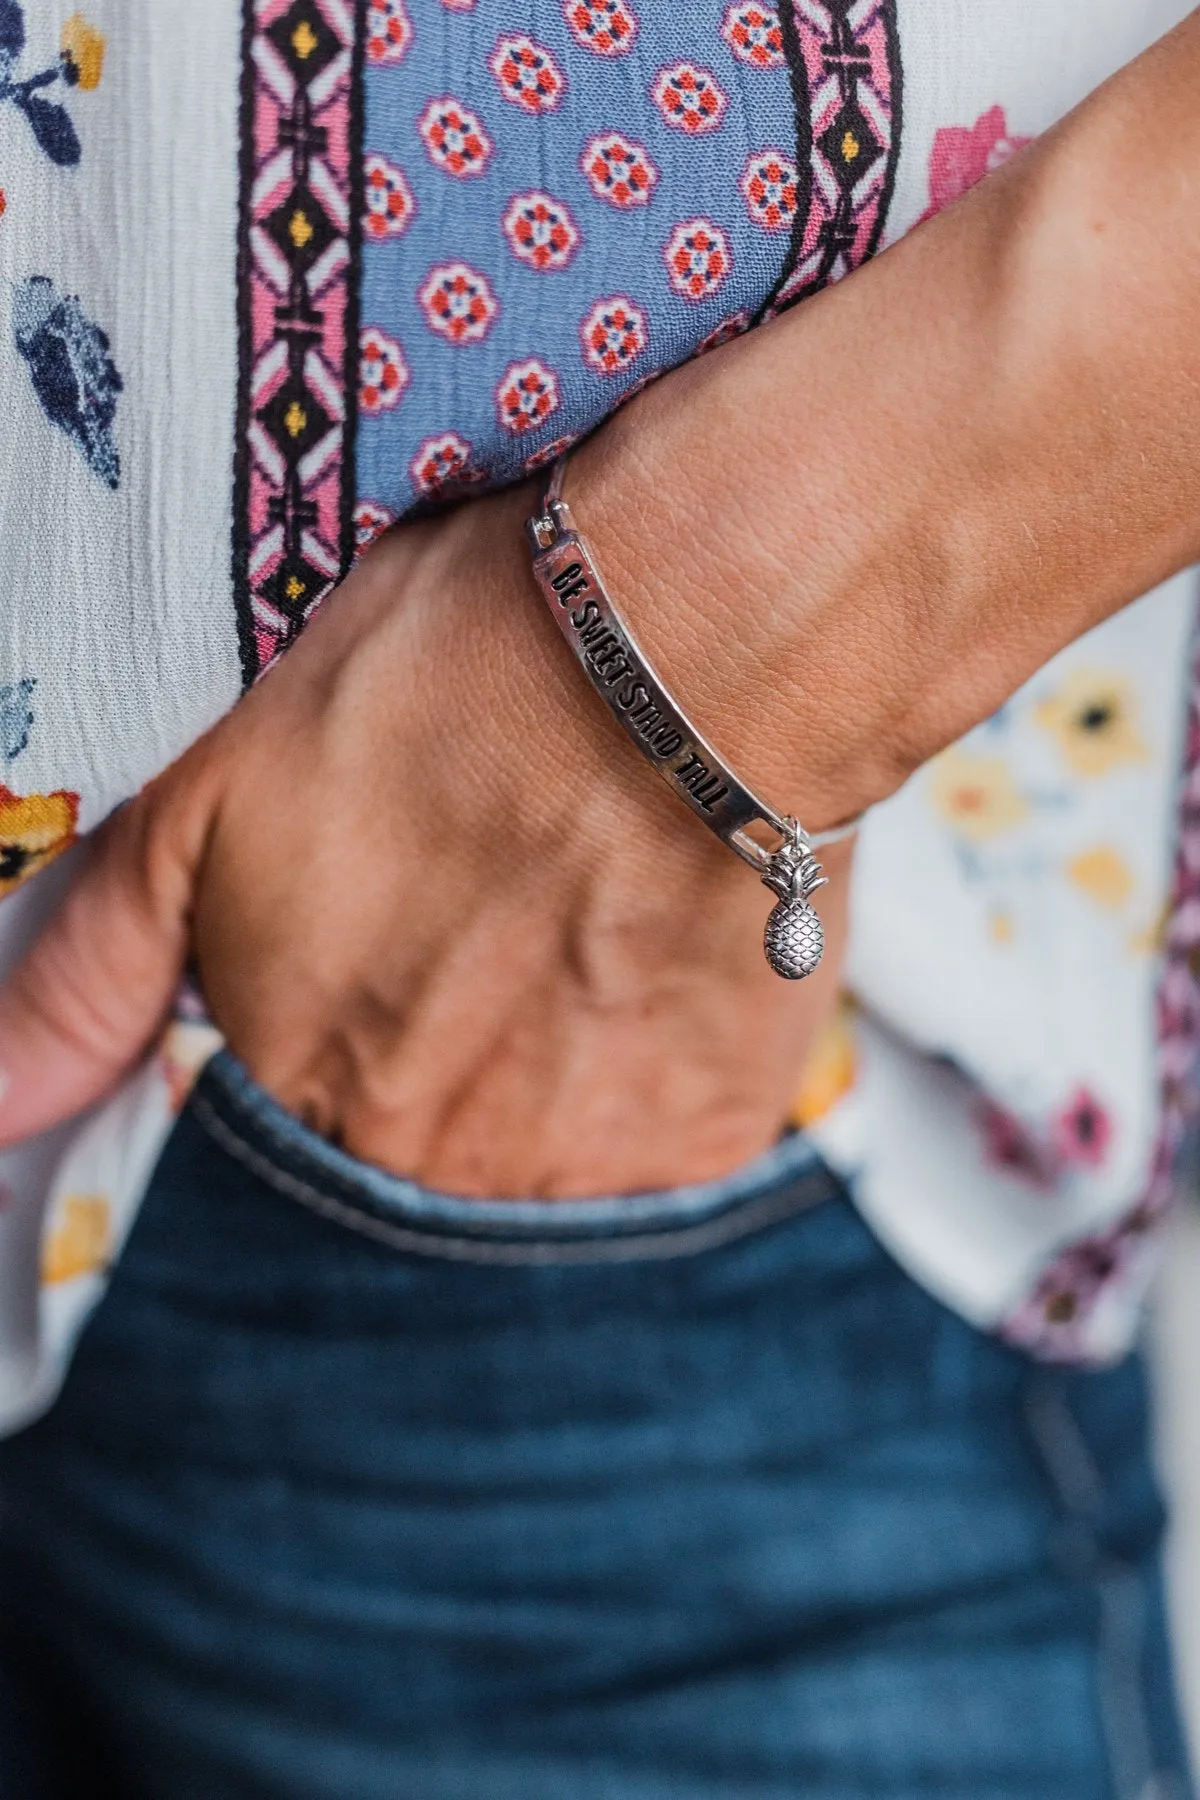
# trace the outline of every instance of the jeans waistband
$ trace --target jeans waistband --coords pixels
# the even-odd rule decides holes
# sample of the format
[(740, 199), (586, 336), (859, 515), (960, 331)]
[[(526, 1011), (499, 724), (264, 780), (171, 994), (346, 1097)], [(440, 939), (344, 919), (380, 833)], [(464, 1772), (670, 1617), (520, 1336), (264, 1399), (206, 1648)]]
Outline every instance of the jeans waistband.
[(749, 1234), (834, 1196), (841, 1188), (802, 1133), (788, 1133), (768, 1150), (726, 1177), (667, 1190), (573, 1200), (467, 1198), (436, 1192), (369, 1166), (326, 1142), (288, 1113), (254, 1081), (232, 1055), (223, 1051), (206, 1067), (191, 1097), (191, 1110), (208, 1135), (230, 1155), (275, 1190), (327, 1218), (400, 1250), (463, 1261), (489, 1263), (558, 1263), (654, 1259), (694, 1254)]

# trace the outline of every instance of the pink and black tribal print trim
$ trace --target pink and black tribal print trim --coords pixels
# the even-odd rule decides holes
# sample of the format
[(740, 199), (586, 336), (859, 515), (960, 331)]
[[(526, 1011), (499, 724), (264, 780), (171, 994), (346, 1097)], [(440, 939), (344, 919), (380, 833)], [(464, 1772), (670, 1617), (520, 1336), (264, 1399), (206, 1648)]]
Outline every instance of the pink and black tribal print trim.
[(791, 76), (797, 127), (796, 202), (789, 251), (782, 274), (759, 317), (771, 317), (856, 268), (879, 248), (891, 201), (900, 149), (902, 110), (902, 74), (895, 0), (781, 0), (779, 15), (782, 41)]
[(1179, 796), (1175, 861), (1156, 1005), (1160, 1115), (1154, 1155), (1147, 1187), (1135, 1205), (1106, 1229), (1065, 1248), (1044, 1271), (1033, 1293), (1001, 1329), (1006, 1340), (1047, 1361), (1077, 1362), (1090, 1360), (1093, 1321), (1115, 1292), (1126, 1295), (1131, 1306), (1141, 1302), (1156, 1267), (1162, 1229), (1187, 1178), (1194, 1173), (1200, 1142), (1200, 617), (1196, 622), (1191, 665), (1191, 686)]
[(1186, 730), (1184, 762), (1179, 805), (1175, 870), (1157, 1004), (1162, 1120), (1153, 1173), (1145, 1205), (1153, 1214), (1161, 1210), (1174, 1196), (1180, 1165), (1200, 1127), (1200, 623), (1198, 619), (1192, 665), (1192, 686)]
[(362, 212), (361, 68), (363, 0), (244, 0), (238, 284), (239, 384), (234, 489), (233, 574), (243, 675), (248, 685), (292, 639), (320, 598), (347, 571), (353, 556), (354, 440), (358, 337), (358, 262)]

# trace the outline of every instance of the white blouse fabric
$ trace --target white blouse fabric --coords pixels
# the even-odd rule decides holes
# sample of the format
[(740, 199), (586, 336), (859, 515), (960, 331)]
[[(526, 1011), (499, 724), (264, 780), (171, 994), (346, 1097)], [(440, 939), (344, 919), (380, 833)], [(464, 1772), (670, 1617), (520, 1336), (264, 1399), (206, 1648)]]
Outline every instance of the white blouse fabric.
[[(1177, 824), (1185, 762), (1195, 581), (1183, 574), (1063, 652), (1005, 706), (867, 818), (857, 855), (846, 1004), (799, 1084), (796, 1119), (846, 1179), (872, 1226), (914, 1276), (973, 1321), (1046, 1358), (1101, 1360), (1121, 1354), (1134, 1332), (1184, 1116), (1179, 1097), (1193, 1068), (1188, 949), (1200, 934)], [(274, 49), (289, 0), (128, 0), (92, 0), (86, 16), (55, 0), (26, 12), (22, 42), (0, 40), (0, 266), (13, 328), (0, 318), (0, 371), (8, 412), (0, 443), (0, 850), (88, 830), (235, 703), (248, 665), (233, 605), (239, 506), (230, 450), (239, 428), (239, 264), (248, 43), (270, 107), (287, 86)], [(868, 0), (795, 0), (795, 42), (886, 23), (897, 41), (904, 98), (870, 128), (897, 141), (883, 242), (893, 241), (1043, 130), (1189, 10), (1177, 0)], [(121, 1246), (190, 1081), (220, 1038), (186, 1003), (157, 1054), (90, 1118), (0, 1157), (0, 1424), (11, 1428), (50, 1401)], [(317, 101), (352, 79), (354, 33), (368, 33), (365, 65), (398, 66), (415, 34), (444, 34), (444, 69), (496, 0), (313, 0), (313, 45), (332, 44)], [(715, 6), (703, 61), (730, 93), (783, 60), (772, 6)], [(0, 969), (10, 966), (70, 872), (71, 852), (0, 904)], [(604, 8), (546, 3), (561, 29), (568, 93), (601, 64), (593, 27)], [(366, 348), (360, 414), (380, 413), (411, 371), (383, 330)], [(86, 417), (55, 416), (52, 352), (88, 362), (95, 395)], [(384, 157), (374, 159), (386, 204), (371, 227), (402, 258), (407, 183)], [(774, 230), (737, 143), (727, 168), (756, 228)], [(70, 125), (12, 100), (12, 83), (59, 67), (61, 79), (37, 89)], [(362, 536), (404, 509), (404, 492), (385, 505), (358, 492)], [(413, 136), (412, 163), (441, 180), (433, 149)], [(277, 617), (260, 594), (253, 622), (261, 648)], [(641, 0), (640, 43), (669, 27)], [(863, 176), (862, 217), (878, 199), (878, 169)], [(265, 226), (251, 221), (247, 243), (266, 258)], [(693, 25), (671, 9), (670, 29), (684, 46)], [(364, 427), (360, 471), (381, 453)], [(615, 9), (639, 24), (633, 0)]]

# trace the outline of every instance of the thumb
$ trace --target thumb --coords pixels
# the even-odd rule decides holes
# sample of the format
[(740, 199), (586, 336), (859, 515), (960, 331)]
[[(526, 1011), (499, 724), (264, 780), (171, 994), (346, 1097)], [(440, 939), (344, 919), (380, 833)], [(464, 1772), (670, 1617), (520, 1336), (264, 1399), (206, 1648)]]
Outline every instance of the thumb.
[(154, 784), (105, 823), (90, 840), (87, 856), (58, 910), (0, 990), (0, 1149), (57, 1124), (100, 1100), (147, 1049), (165, 1015), (186, 958), (195, 855), (189, 855), (187, 834), (165, 801), (165, 784)]

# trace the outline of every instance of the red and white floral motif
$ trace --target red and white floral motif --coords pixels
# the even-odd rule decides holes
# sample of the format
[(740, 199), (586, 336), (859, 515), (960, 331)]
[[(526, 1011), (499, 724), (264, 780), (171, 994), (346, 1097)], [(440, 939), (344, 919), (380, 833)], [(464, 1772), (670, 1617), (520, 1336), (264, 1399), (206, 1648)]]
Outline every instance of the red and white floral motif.
[(592, 137), (584, 148), (580, 166), (596, 197), (622, 209), (647, 205), (659, 173), (644, 147), (614, 131)]
[(578, 245), (580, 234), (566, 205), (540, 190), (513, 196), (503, 218), (502, 226), (511, 250), (516, 257), (538, 271), (556, 271), (568, 267)]
[(365, 193), (364, 230), (368, 237), (378, 240), (403, 234), (415, 214), (415, 204), (409, 183), (404, 172), (377, 153), (368, 153), (364, 160)]
[(395, 516), (389, 509), (377, 502), (369, 499), (361, 499), (356, 503), (353, 513), (353, 520), (356, 555), (360, 556), (392, 525)]
[(375, 63), (398, 63), (403, 59), (412, 41), (412, 26), (403, 0), (369, 0), (366, 19), (365, 53), (368, 59)]
[(539, 428), (559, 406), (559, 390), (557, 375), (539, 359), (534, 357), (508, 365), (498, 383), (495, 392), (499, 422), (504, 429), (519, 435)]
[(485, 338), (499, 309), (498, 303), (485, 276), (461, 261), (431, 268), (418, 296), (430, 328), (454, 344), (481, 342)]
[(724, 41), (739, 60), (757, 69), (769, 69), (782, 65), (785, 59), (778, 11), (775, 6), (753, 0), (748, 4), (731, 4), (726, 11), (721, 30)]
[(490, 62), (490, 67), (504, 98), (532, 114), (540, 115), (558, 108), (565, 88), (565, 78), (550, 52), (527, 36), (504, 36), (498, 42)]
[(750, 327), (750, 313), (745, 309), (741, 309), (722, 321), (699, 343), (694, 354), (699, 356), (719, 347), (745, 332)]
[(795, 163), (780, 151), (769, 149), (753, 153), (746, 164), (740, 183), (740, 189), (751, 217), (764, 231), (775, 232), (789, 230), (796, 214), (798, 177)]
[(714, 223), (701, 217), (679, 223), (663, 248), (670, 284), (676, 292), (693, 301), (706, 300), (716, 292), (730, 272), (732, 259), (726, 234)]
[(568, 28), (582, 47), (602, 56), (622, 55), (631, 48), (637, 34), (637, 17), (625, 0), (564, 0), (563, 8)]
[(611, 296), (598, 301), (583, 319), (580, 329), (585, 361), (599, 374), (613, 376), (623, 371), (645, 350), (648, 340), (645, 317), (640, 309), (625, 296)]
[(650, 371), (623, 388), (616, 398), (614, 405), (614, 410), (621, 409), (648, 387), (653, 380), (657, 379), (661, 371)]
[(399, 343), (375, 326), (365, 326), (360, 333), (360, 407), (363, 412), (370, 415), (378, 414), (397, 406), (409, 383), (410, 373), (404, 354)]
[(524, 463), (525, 471), (531, 473), (555, 461), (569, 449), (577, 439), (571, 435), (564, 435), (555, 439), (531, 453)]
[(418, 129), (430, 158), (437, 167), (458, 178), (468, 178), (482, 175), (492, 154), (493, 146), (478, 116), (451, 95), (430, 100), (418, 122)]
[(691, 135), (700, 135), (716, 129), (720, 124), (727, 106), (727, 95), (719, 86), (711, 72), (694, 64), (683, 62), (660, 71), (652, 90), (652, 98), (667, 124)]
[(982, 115), (972, 127), (948, 127), (939, 129), (935, 136), (929, 171), (930, 205), (922, 219), (931, 217), (958, 199), (986, 175), (1005, 163), (1031, 139), (1009, 133), (1004, 109), (998, 104)]
[(422, 497), (435, 497), (466, 483), (480, 480), (481, 474), (471, 466), (472, 444), (456, 432), (448, 431), (427, 438), (420, 444), (410, 464), (410, 473), (415, 488)]

